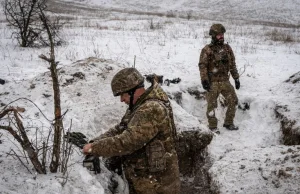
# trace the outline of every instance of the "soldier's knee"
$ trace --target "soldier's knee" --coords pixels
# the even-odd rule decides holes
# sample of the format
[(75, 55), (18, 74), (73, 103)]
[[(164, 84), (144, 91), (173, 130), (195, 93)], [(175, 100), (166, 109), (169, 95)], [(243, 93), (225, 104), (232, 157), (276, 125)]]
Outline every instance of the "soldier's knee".
[(235, 96), (234, 101), (234, 105), (236, 105), (237, 107), (238, 103), (238, 99), (236, 95)]
[(228, 98), (227, 104), (228, 102), (228, 106), (234, 106), (238, 105), (238, 99), (236, 98), (230, 98), (229, 100)]
[(208, 110), (206, 114), (208, 118), (213, 117), (215, 117), (215, 111), (213, 108), (212, 110)]
[(211, 100), (207, 102), (207, 106), (212, 109), (215, 108), (217, 108), (217, 100)]

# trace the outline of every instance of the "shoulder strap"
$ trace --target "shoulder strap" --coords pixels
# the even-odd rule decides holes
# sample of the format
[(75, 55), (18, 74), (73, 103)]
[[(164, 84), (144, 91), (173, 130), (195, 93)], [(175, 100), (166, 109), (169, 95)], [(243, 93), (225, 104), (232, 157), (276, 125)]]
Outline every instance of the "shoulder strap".
[(177, 141), (178, 137), (177, 138), (177, 133), (175, 124), (174, 120), (173, 113), (170, 103), (171, 102), (167, 102), (167, 103), (161, 100), (157, 99), (149, 99), (145, 101), (153, 101), (157, 102), (161, 105), (163, 106), (166, 111), (166, 113), (170, 120), (169, 122), (169, 126), (171, 130), (171, 133), (173, 137), (174, 141)]

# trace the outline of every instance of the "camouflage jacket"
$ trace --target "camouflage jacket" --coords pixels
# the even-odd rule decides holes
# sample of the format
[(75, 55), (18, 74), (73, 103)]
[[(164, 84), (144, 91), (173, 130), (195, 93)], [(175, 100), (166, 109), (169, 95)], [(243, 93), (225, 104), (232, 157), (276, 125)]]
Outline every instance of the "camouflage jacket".
[(127, 110), (121, 121), (121, 123), (94, 140), (92, 147), (92, 153), (101, 156), (107, 157), (118, 156), (122, 156), (123, 160), (123, 165), (126, 177), (135, 189), (136, 193), (147, 193), (146, 191), (154, 190), (158, 193), (166, 193), (178, 194), (180, 187), (178, 160), (175, 148), (176, 129), (174, 125), (172, 109), (167, 95), (156, 82), (155, 84), (146, 90), (144, 94), (140, 97), (134, 105), (132, 110)]
[(208, 80), (211, 82), (218, 81), (225, 81), (229, 80), (229, 71), (230, 73), (234, 79), (238, 79), (239, 77), (235, 62), (235, 57), (231, 48), (228, 44), (219, 45), (213, 44), (207, 44), (202, 50), (200, 55), (199, 66), (201, 80)]

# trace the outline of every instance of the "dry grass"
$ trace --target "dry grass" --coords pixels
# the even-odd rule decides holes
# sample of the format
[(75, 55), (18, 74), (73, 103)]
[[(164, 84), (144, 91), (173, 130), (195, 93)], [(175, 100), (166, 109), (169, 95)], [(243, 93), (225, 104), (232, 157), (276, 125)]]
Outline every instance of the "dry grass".
[(283, 30), (274, 29), (271, 31), (269, 31), (264, 34), (271, 40), (274, 41), (278, 41), (286, 43), (297, 42), (297, 41), (290, 33), (290, 32), (283, 31)]

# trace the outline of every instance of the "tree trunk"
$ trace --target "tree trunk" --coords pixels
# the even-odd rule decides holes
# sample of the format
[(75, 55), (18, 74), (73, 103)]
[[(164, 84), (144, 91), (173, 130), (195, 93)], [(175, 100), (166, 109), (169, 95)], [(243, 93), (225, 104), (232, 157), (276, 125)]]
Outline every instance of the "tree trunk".
[(54, 36), (51, 31), (49, 26), (50, 22), (44, 14), (42, 10), (42, 8), (40, 8), (40, 19), (41, 19), (46, 30), (48, 35), (50, 46), (50, 58), (45, 57), (47, 56), (42, 55), (39, 57), (49, 62), (50, 64), (50, 70), (53, 84), (54, 98), (54, 113), (55, 117), (54, 126), (54, 137), (53, 148), (52, 157), (50, 165), (50, 171), (54, 173), (55, 172), (57, 172), (60, 160), (61, 139), (61, 135), (63, 127), (62, 117), (61, 110), (60, 91), (58, 78), (57, 69), (57, 64), (55, 61), (54, 43), (53, 36)]
[(57, 172), (57, 171), (59, 164), (60, 155), (61, 139), (61, 132), (63, 127), (61, 111), (60, 92), (57, 73), (56, 64), (51, 64), (51, 75), (53, 83), (54, 97), (54, 113), (55, 117), (54, 128), (54, 136), (52, 160), (51, 159), (50, 170), (52, 172)]

